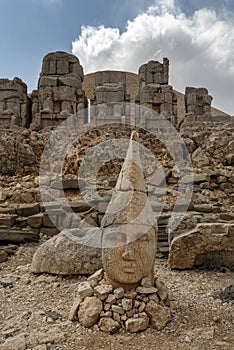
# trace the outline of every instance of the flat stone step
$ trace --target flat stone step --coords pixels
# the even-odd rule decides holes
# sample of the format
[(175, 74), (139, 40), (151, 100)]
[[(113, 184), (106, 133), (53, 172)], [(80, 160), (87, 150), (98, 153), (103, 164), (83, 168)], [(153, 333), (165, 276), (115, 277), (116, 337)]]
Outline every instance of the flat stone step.
[(0, 228), (0, 243), (3, 242), (17, 243), (36, 242), (39, 240), (39, 234), (31, 231), (21, 230), (13, 230), (6, 228)]
[(168, 255), (169, 253), (169, 246), (167, 247), (161, 247), (159, 248), (159, 252), (161, 252), (163, 254)]

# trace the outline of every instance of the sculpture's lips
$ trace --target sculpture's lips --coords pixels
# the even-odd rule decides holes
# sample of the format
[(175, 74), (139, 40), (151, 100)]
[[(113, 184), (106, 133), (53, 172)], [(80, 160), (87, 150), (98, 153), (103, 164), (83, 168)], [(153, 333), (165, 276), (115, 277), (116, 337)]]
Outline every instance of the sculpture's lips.
[(132, 261), (133, 260), (129, 261), (125, 261), (125, 263), (123, 265), (123, 272), (128, 273), (134, 273), (136, 272), (137, 264), (136, 265), (136, 260)]

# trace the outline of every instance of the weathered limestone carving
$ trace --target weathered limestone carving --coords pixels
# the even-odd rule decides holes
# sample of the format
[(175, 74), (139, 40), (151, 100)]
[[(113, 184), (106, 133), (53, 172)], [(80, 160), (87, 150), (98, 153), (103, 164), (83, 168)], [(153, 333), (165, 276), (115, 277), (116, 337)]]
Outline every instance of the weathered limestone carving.
[[(173, 125), (177, 125), (177, 97), (171, 85), (168, 85), (169, 73), (169, 60), (166, 58), (163, 59), (163, 64), (157, 61), (150, 61), (146, 64), (142, 65), (139, 69), (139, 96), (136, 101), (142, 105), (151, 109), (161, 115), (162, 115), (171, 121)], [(145, 121), (147, 126), (147, 119), (154, 118), (156, 117), (154, 116), (147, 115)]]
[(197, 116), (197, 115), (210, 117), (211, 115), (211, 103), (213, 99), (208, 93), (208, 89), (204, 88), (186, 87), (185, 94), (185, 103), (186, 113), (188, 114)]
[(97, 323), (99, 329), (105, 332), (113, 333), (122, 328), (131, 333), (145, 330), (150, 326), (157, 330), (162, 330), (171, 319), (171, 312), (173, 308), (172, 296), (164, 284), (154, 277), (154, 263), (156, 252), (157, 226), (152, 209), (147, 196), (137, 140), (137, 133), (133, 132), (131, 138), (128, 151), (121, 171), (118, 178), (115, 191), (109, 204), (102, 222), (103, 269), (99, 270), (78, 286), (78, 295), (75, 299), (69, 315), (70, 320), (78, 320), (83, 326), (90, 327)]
[(103, 263), (107, 281), (109, 283), (116, 287), (121, 286), (127, 289), (137, 285), (144, 277), (148, 280), (148, 284), (152, 286), (154, 274), (153, 269), (156, 252), (157, 226), (152, 209), (147, 197), (145, 184), (139, 152), (138, 143), (133, 139), (137, 136), (133, 134), (130, 141), (128, 152), (117, 182), (116, 188), (102, 221), (103, 235)]
[(27, 96), (27, 87), (25, 83), (19, 78), (15, 77), (13, 80), (5, 79), (0, 79), (0, 125), (17, 125), (27, 127), (30, 121), (29, 119), (29, 115), (28, 111), (29, 107), (29, 99)]
[[(84, 92), (82, 89), (83, 73), (83, 69), (79, 62), (79, 60), (76, 56), (63, 52), (55, 52), (46, 55), (43, 60), (42, 69), (38, 83), (38, 92), (33, 90), (32, 97), (32, 108), (33, 122), (36, 127), (56, 126), (69, 116), (77, 113), (87, 107), (87, 100)], [(80, 116), (82, 124), (85, 121), (82, 119), (86, 117), (85, 112)]]
[(130, 102), (130, 97), (126, 91), (126, 72), (110, 71), (102, 71), (95, 74), (95, 85), (94, 98), (92, 99), (92, 103), (95, 107), (94, 108), (93, 114), (91, 117), (93, 121), (96, 125), (100, 122), (122, 122), (124, 117), (126, 122), (126, 115), (130, 114), (126, 110), (125, 102)]

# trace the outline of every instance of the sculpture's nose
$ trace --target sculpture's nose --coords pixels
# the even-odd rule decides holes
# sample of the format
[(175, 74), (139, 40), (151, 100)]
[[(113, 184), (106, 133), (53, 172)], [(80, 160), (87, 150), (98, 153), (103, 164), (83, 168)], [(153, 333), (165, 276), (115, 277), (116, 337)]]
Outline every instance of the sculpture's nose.
[(135, 250), (132, 244), (127, 244), (124, 249), (122, 256), (124, 259), (129, 260), (135, 260)]

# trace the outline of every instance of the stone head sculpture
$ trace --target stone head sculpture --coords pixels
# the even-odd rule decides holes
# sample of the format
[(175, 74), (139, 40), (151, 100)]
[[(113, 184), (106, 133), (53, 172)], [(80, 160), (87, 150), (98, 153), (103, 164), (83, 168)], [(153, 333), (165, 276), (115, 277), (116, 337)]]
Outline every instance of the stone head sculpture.
[(156, 252), (157, 230), (157, 224), (149, 201), (147, 197), (146, 188), (139, 151), (139, 145), (137, 141), (137, 133), (133, 131), (124, 163), (117, 182), (115, 191), (109, 204), (102, 222), (103, 265), (107, 282), (111, 284), (115, 287), (121, 286), (127, 290), (137, 286), (140, 281), (144, 278), (148, 285), (153, 285), (154, 268), (154, 263)]

